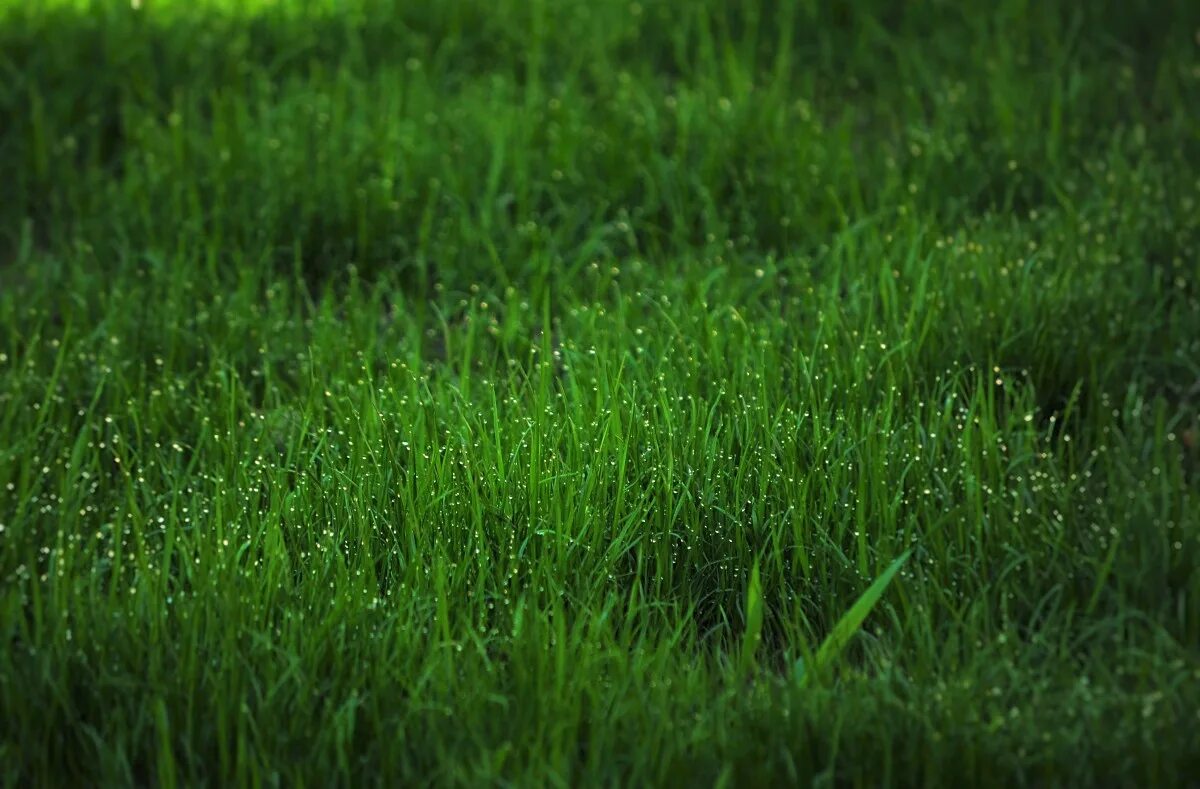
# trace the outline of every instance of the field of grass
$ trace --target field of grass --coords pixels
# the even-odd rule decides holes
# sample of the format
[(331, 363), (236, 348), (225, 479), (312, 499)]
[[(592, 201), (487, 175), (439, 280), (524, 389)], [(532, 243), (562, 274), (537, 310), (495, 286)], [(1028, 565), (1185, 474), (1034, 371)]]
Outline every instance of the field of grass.
[(0, 0), (0, 785), (819, 785), (1181, 785), (1200, 772), (1200, 3), (701, 0), (359, 0), (312, 2)]

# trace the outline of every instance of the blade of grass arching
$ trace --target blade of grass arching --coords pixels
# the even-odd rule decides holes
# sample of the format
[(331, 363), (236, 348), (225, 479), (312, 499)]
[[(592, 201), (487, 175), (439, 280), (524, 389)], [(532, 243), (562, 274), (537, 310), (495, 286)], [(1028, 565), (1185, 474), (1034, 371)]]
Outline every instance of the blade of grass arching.
[(822, 674), (837, 658), (853, 636), (861, 627), (866, 618), (880, 599), (892, 580), (912, 552), (907, 551), (891, 563), (840, 619), (821, 645), (812, 661), (812, 671), (806, 670), (802, 660), (797, 662), (794, 673), (800, 683), (804, 684), (813, 673)]

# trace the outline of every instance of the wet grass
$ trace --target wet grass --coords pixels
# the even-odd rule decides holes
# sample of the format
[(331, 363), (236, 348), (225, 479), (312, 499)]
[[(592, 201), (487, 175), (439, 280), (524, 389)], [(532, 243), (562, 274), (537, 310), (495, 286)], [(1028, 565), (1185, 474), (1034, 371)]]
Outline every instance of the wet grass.
[(5, 784), (731, 784), (915, 785), (1180, 784), (1200, 769), (1200, 505), (1200, 136), (1200, 14), (1194, 4), (972, 4), (643, 2), (205, 3), (0, 2), (0, 759)]

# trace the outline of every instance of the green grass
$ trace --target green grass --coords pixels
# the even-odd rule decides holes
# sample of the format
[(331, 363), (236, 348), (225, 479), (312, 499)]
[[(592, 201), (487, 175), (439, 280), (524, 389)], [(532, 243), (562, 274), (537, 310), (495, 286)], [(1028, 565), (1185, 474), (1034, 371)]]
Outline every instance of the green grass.
[(926, 3), (625, 0), (249, 3), (0, 1), (0, 779), (6, 785), (716, 785), (1172, 785), (1200, 772), (1200, 3)]

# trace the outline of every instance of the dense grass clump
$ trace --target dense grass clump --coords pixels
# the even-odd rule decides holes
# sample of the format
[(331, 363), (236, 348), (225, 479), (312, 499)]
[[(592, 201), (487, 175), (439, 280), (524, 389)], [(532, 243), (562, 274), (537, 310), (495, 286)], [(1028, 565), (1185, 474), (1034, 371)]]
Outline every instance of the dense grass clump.
[(244, 2), (0, 0), (0, 777), (5, 785), (450, 784), (1156, 785), (1200, 773), (1200, 3), (679, 1), (663, 0)]

